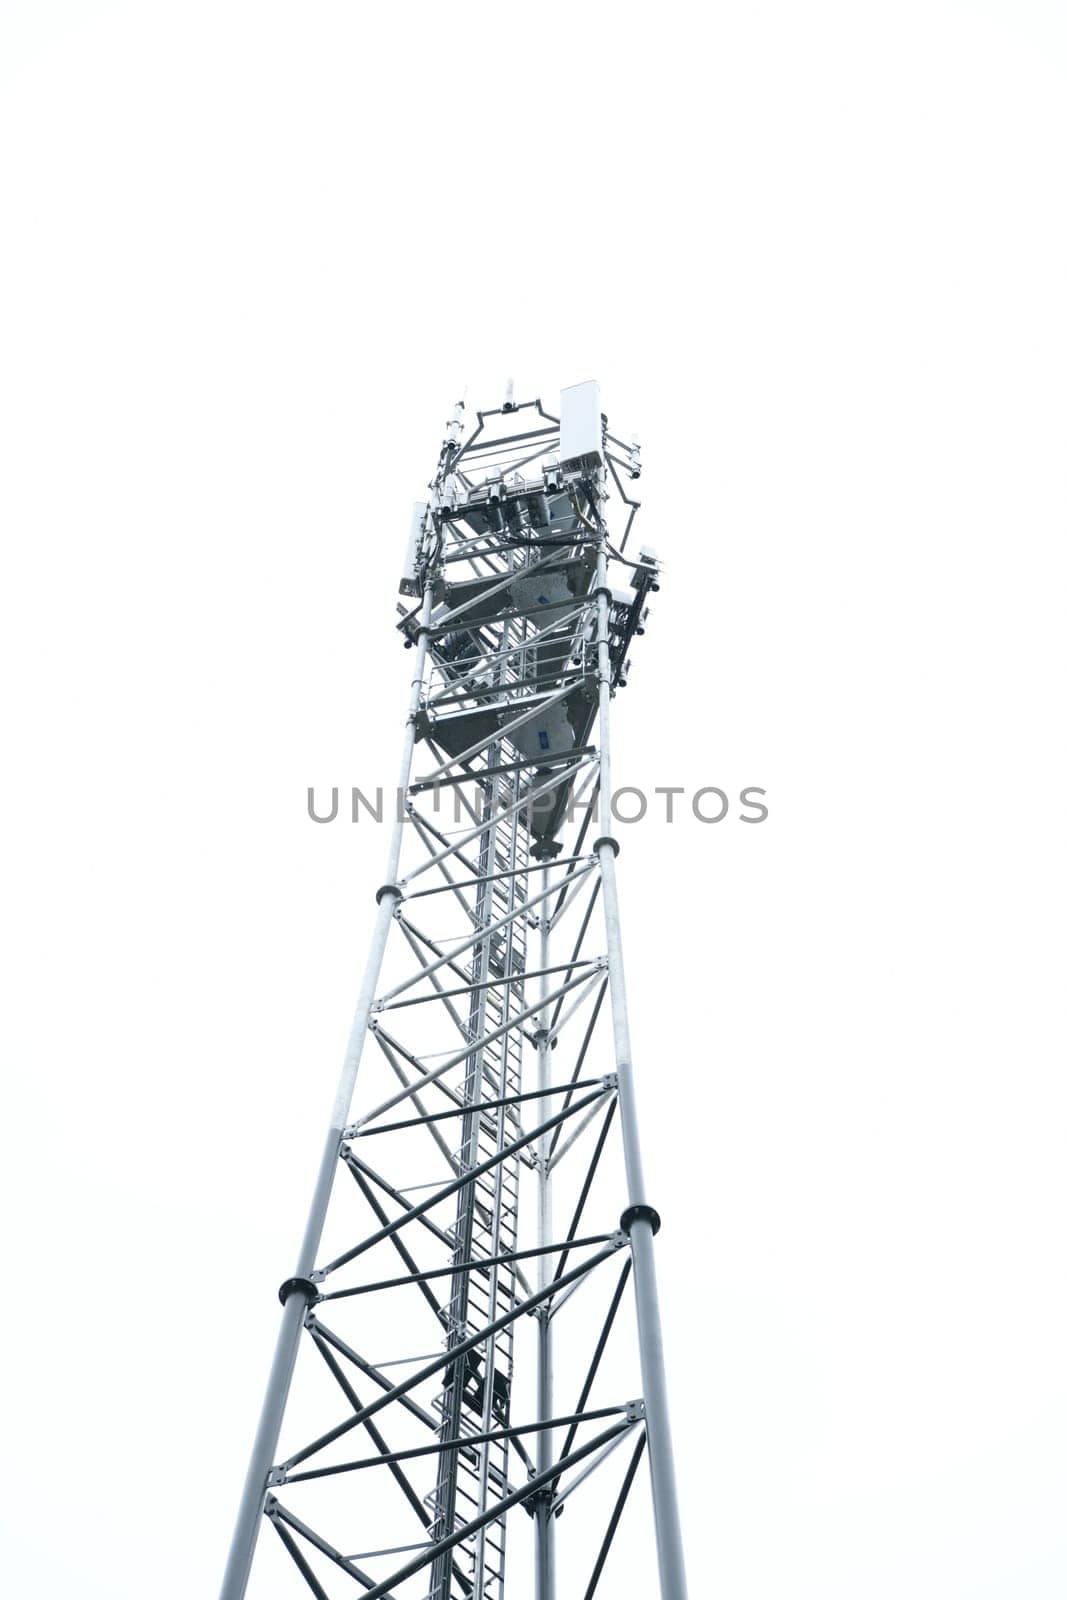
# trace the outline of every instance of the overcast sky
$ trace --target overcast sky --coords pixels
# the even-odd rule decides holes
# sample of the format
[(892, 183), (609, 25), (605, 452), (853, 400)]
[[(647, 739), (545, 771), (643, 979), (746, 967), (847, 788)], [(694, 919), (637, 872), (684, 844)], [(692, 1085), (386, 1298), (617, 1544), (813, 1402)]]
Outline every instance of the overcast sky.
[(1067, 1590), (1067, 1424), (1063, 1028), (1063, 450), (1067, 361), (1064, 10), (1051, 2), (561, 6), (6, 2), (0, 11), (0, 516), (3, 524), (5, 1104), (0, 1169), (6, 1230), (1, 1561), (11, 1592), (51, 1600), (184, 1600), (216, 1591), (277, 1324), (276, 1284), (291, 1270), (359, 978), (386, 846), (381, 829), (308, 822), (305, 787), (393, 782), (409, 665), (391, 627), (406, 527), (457, 394), (484, 406), (596, 376), (613, 430), (644, 440), (643, 534), (669, 568), (617, 719), (616, 782), (768, 790), (766, 825), (649, 819), (626, 834), (619, 875), (650, 1188), (665, 1221), (658, 1245), (692, 1594), (743, 1600), (1059, 1600)]

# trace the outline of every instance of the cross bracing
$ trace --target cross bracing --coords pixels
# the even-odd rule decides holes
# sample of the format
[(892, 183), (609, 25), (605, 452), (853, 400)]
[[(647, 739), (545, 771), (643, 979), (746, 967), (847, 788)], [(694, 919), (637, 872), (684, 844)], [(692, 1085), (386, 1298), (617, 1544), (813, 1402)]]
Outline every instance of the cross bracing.
[(401, 589), (410, 599), (397, 624), (413, 668), (401, 763), (402, 817), (391, 839), (366, 970), (300, 1256), (281, 1288), (282, 1324), (222, 1593), (442, 1600), (587, 1600), (604, 1595), (637, 1502), (652, 1506), (659, 1591), (664, 1600), (685, 1600), (652, 1243), (659, 1224), (641, 1174), (611, 822), (610, 712), (661, 572), (652, 552), (629, 547), (638, 505), (623, 484), (639, 475), (638, 451), (609, 434), (593, 384), (564, 392), (559, 418), (536, 401), (479, 414), (469, 431), (459, 406), (443, 444), (428, 504), (417, 509)]

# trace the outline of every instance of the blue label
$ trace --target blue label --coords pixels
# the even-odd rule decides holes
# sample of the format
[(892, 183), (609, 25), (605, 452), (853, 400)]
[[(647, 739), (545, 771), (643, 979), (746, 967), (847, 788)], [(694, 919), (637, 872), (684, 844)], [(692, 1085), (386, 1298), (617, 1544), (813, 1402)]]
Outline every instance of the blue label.
[(549, 737), (547, 732), (539, 729), (538, 734), (539, 743), (541, 750), (546, 751), (549, 749)]

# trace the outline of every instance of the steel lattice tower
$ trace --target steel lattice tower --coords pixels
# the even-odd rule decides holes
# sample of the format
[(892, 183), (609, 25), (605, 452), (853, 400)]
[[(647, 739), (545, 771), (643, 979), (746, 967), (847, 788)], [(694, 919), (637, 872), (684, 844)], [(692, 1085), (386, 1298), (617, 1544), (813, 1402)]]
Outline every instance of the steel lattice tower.
[[(610, 709), (660, 575), (653, 553), (628, 547), (638, 505), (623, 484), (640, 473), (638, 448), (609, 434), (595, 382), (562, 391), (559, 418), (532, 400), (479, 413), (467, 433), (462, 403), (448, 426), (428, 504), (416, 506), (403, 577), (400, 633), (414, 664), (387, 872), (316, 1187), (295, 1272), (281, 1287), (282, 1322), (222, 1589), (227, 1600), (257, 1593), (426, 1600), (580, 1600), (622, 1590), (608, 1557), (647, 1454), (661, 1600), (685, 1600), (686, 1590), (669, 1427), (653, 1251), (659, 1219), (647, 1198), (639, 1148), (611, 822)], [(575, 1490), (584, 1497), (569, 1524), (565, 1550), (558, 1518)], [(264, 1519), (271, 1524), (270, 1553), (256, 1543)]]

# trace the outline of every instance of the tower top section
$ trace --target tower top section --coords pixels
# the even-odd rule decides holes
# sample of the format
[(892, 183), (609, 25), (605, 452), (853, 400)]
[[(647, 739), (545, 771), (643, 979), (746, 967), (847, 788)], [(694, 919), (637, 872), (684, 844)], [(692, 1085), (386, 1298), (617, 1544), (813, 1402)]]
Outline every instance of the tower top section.
[[(602, 594), (607, 602), (611, 694), (628, 683), (631, 641), (646, 629), (649, 593), (659, 588), (660, 567), (652, 549), (631, 547), (631, 534), (640, 503), (626, 488), (641, 475), (640, 449), (635, 438), (628, 445), (609, 431), (595, 380), (562, 389), (557, 415), (536, 399), (515, 403), (510, 383), (503, 407), (477, 412), (471, 425), (460, 401), (446, 428), (428, 501), (415, 505), (400, 588), (406, 596), (432, 597), (428, 629), (419, 604), (403, 612), (398, 628), (411, 646), (424, 628), (440, 687), (420, 714), (417, 731), (456, 759), (491, 732), (494, 719), (526, 765), (543, 759), (545, 769), (585, 749), (597, 708), (596, 601)], [(553, 854), (567, 786), (554, 790), (556, 804), (533, 822), (535, 853)]]
[[(639, 503), (623, 489), (623, 476), (635, 481), (641, 473), (640, 448), (635, 437), (627, 444), (611, 433), (601, 407), (599, 385), (592, 379), (561, 390), (558, 415), (546, 410), (540, 399), (516, 403), (509, 394), (501, 408), (476, 412), (473, 425), (468, 425), (464, 401), (457, 404), (446, 428), (428, 502), (416, 505), (400, 589), (411, 596), (420, 593), (425, 572), (445, 555), (456, 559), (463, 553), (504, 570), (501, 558), (512, 550), (580, 544), (606, 533), (605, 509), (612, 483), (628, 513), (617, 533), (616, 557), (623, 557)], [(642, 563), (655, 564), (652, 551), (641, 551)]]

